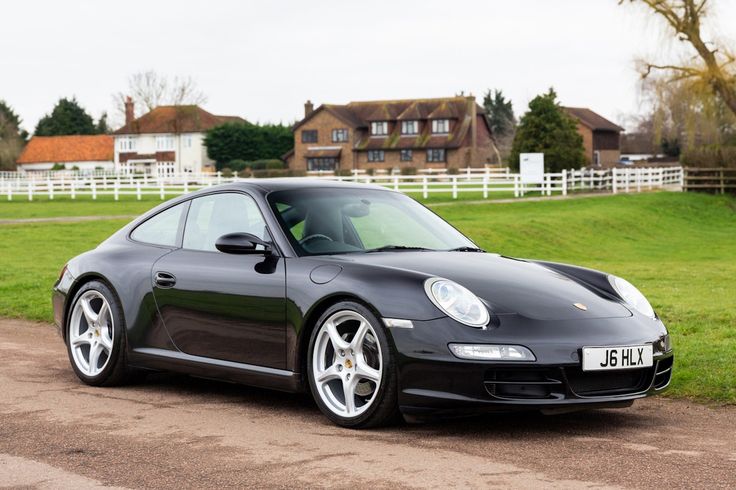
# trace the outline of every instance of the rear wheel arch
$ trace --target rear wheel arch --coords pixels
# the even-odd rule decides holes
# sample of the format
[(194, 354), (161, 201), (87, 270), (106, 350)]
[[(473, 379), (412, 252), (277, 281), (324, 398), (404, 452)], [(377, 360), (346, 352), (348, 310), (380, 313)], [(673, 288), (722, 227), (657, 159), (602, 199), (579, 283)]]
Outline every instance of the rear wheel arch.
[(67, 293), (65, 302), (62, 333), (64, 341), (67, 342), (67, 328), (70, 314), (74, 299), (80, 289), (90, 282), (97, 281), (102, 283), (109, 288), (120, 307), (121, 312), (124, 316), (124, 310), (118, 294), (115, 288), (108, 279), (98, 273), (88, 273), (79, 277), (72, 285)]

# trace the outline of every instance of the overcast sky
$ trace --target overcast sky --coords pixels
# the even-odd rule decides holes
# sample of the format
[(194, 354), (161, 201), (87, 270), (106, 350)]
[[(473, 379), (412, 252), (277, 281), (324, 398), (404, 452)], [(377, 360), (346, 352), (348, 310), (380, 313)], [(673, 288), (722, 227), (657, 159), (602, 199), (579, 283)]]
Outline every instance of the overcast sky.
[[(1, 7), (0, 99), (5, 99), (21, 116), (28, 131), (62, 96), (74, 96), (96, 119), (103, 111), (115, 112), (111, 94), (125, 89), (130, 74), (151, 69), (167, 75), (192, 76), (210, 100), (203, 106), (212, 113), (242, 116), (254, 122), (291, 122), (302, 116), (304, 101), (339, 103), (362, 100), (451, 96), (462, 91), (479, 96), (488, 88), (499, 88), (512, 99), (517, 114), (524, 112), (530, 98), (554, 85), (564, 105), (588, 107), (615, 121), (624, 122), (624, 116), (640, 110), (634, 58), (656, 54), (667, 57), (664, 31), (639, 8), (618, 5), (617, 0), (411, 1), (392, 0), (348, 1), (161, 1), (157, 0), (112, 2), (94, 1), (4, 1)], [(715, 21), (731, 36), (736, 22), (736, 1), (720, 1)]]

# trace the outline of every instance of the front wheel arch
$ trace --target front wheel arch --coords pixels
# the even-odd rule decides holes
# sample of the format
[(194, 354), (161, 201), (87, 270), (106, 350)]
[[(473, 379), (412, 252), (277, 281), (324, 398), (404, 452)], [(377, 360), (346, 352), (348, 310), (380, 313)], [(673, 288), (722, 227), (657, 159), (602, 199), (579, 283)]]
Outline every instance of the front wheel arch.
[(301, 374), (301, 378), (300, 382), (302, 390), (308, 392), (309, 388), (307, 375), (308, 373), (307, 368), (309, 343), (312, 332), (317, 326), (317, 322), (324, 312), (334, 305), (344, 301), (354, 302), (360, 304), (369, 310), (380, 320), (383, 318), (375, 307), (361, 298), (354, 295), (345, 293), (331, 296), (323, 298), (312, 307), (304, 318), (297, 336), (298, 340), (297, 358), (294, 363), (295, 369)]
[[(120, 297), (115, 288), (105, 276), (95, 273), (88, 273), (77, 278), (70, 288), (66, 295), (64, 309), (62, 329), (62, 334), (64, 342), (67, 343), (67, 333), (69, 317), (73, 301), (77, 293), (82, 287), (90, 282), (95, 281), (101, 282), (110, 289), (116, 300), (121, 306), (121, 313), (123, 316), (123, 320), (125, 323), (124, 310)], [(124, 330), (122, 334), (128, 334)]]

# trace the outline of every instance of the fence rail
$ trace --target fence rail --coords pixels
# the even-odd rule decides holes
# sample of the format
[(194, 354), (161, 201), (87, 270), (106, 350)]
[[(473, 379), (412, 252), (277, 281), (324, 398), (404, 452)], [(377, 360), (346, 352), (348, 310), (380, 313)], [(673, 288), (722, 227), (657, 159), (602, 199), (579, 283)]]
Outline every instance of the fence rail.
[(684, 177), (683, 190), (688, 191), (692, 191), (709, 192), (722, 194), (729, 193), (736, 193), (736, 168), (691, 168), (689, 167), (684, 169)]
[[(505, 192), (519, 198), (531, 192), (549, 196), (555, 193), (563, 195), (576, 191), (621, 192), (636, 192), (658, 188), (683, 189), (683, 172), (682, 167), (658, 168), (629, 168), (567, 170), (555, 173), (545, 173), (540, 181), (526, 182), (520, 174), (513, 173), (506, 169), (464, 169), (455, 174), (429, 172), (415, 175), (378, 174), (374, 175), (358, 172), (348, 176), (337, 176), (333, 174), (313, 175), (309, 176), (316, 179), (373, 184), (428, 198), (432, 194), (441, 193), (450, 194), (454, 200), (462, 193), (476, 193), (486, 200), (492, 192)], [(163, 176), (137, 175), (119, 175), (106, 172), (83, 173), (37, 174), (0, 173), (0, 200), (4, 195), (5, 200), (22, 199), (32, 200), (36, 197), (46, 197), (51, 200), (59, 196), (67, 196), (74, 200), (80, 196), (89, 196), (94, 200), (101, 196), (113, 196), (114, 200), (119, 200), (121, 196), (134, 196), (139, 200), (148, 195), (158, 196), (161, 200), (197, 189), (223, 183), (259, 179), (246, 179), (235, 177), (226, 177), (221, 174), (193, 174), (189, 173)]]

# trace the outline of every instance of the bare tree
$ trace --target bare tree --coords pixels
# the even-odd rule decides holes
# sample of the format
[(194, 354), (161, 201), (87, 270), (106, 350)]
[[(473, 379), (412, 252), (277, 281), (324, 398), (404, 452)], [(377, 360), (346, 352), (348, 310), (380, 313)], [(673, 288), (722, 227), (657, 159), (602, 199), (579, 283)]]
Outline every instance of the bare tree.
[(670, 80), (677, 81), (688, 80), (707, 85), (713, 93), (720, 97), (729, 109), (736, 115), (736, 58), (733, 52), (723, 45), (717, 46), (714, 42), (705, 40), (701, 28), (701, 23), (709, 14), (709, 0), (619, 0), (619, 3), (629, 2), (643, 4), (663, 19), (674, 32), (678, 40), (689, 45), (695, 54), (692, 62), (664, 64), (645, 62), (642, 68), (642, 77), (646, 78), (654, 71), (663, 71), (668, 74)]
[(176, 76), (172, 78), (160, 74), (152, 70), (138, 72), (129, 77), (127, 90), (113, 95), (116, 107), (119, 113), (124, 116), (125, 112), (124, 103), (127, 96), (131, 96), (136, 105), (137, 116), (144, 111), (149, 111), (161, 105), (198, 105), (206, 103), (207, 97), (190, 76), (182, 77)]

